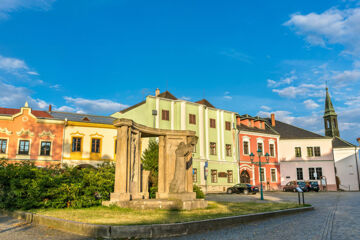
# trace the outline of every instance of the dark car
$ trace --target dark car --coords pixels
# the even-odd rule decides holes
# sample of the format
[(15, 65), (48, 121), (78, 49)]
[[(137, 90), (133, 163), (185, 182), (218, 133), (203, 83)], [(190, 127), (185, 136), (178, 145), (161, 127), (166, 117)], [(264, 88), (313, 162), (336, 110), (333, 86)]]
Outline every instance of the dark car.
[(288, 191), (297, 192), (297, 189), (295, 188), (299, 187), (303, 192), (307, 192), (308, 190), (308, 188), (305, 182), (299, 181), (292, 181), (288, 182), (283, 188), (283, 191)]
[(306, 182), (308, 189), (308, 191), (313, 191), (318, 192), (320, 188), (318, 182), (316, 181), (309, 181), (311, 182)]
[(237, 184), (232, 187), (230, 187), (227, 189), (227, 193), (230, 194), (235, 193), (239, 193), (250, 194), (248, 193), (256, 194), (256, 192), (259, 192), (259, 188), (251, 185), (250, 184), (240, 183), (241, 184)]

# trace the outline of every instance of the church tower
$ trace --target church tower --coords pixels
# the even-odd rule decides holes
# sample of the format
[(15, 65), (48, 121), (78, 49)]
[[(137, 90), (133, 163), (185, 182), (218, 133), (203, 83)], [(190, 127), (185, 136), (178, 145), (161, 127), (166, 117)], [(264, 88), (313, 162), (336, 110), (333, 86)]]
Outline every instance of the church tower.
[(328, 90), (327, 86), (326, 89), (326, 93), (325, 106), (325, 110), (323, 118), (324, 118), (325, 131), (325, 135), (331, 137), (340, 137), (338, 126), (337, 115), (334, 109)]

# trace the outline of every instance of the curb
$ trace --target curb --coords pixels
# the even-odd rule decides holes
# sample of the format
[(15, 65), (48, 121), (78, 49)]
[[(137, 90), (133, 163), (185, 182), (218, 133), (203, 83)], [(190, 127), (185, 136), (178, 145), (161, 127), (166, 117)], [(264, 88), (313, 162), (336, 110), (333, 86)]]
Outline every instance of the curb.
[(63, 231), (91, 237), (114, 238), (153, 238), (174, 237), (220, 229), (253, 221), (263, 220), (272, 217), (276, 217), (291, 214), (314, 210), (314, 207), (301, 207), (303, 208), (298, 208), (275, 211), (271, 212), (251, 214), (245, 215), (225, 217), (207, 220), (196, 221), (181, 223), (142, 225), (125, 225), (121, 226), (89, 224), (40, 215), (28, 212), (23, 212), (19, 211), (11, 212), (4, 210), (0, 210), (0, 213), (15, 218), (24, 220), (28, 223), (45, 226)]

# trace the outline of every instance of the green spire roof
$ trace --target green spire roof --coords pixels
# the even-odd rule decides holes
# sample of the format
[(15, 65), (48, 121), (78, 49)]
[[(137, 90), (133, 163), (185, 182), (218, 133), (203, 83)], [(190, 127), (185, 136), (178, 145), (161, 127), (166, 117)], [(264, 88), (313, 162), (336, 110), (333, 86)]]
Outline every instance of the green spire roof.
[(324, 117), (327, 116), (335, 115), (335, 116), (337, 115), (333, 106), (328, 90), (327, 86), (326, 88), (326, 92), (325, 107)]

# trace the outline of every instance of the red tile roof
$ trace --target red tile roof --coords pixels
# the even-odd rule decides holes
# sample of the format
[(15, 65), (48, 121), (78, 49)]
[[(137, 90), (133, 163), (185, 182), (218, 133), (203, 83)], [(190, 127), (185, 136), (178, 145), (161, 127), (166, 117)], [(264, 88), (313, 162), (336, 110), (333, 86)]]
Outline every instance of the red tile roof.
[[(14, 115), (20, 112), (21, 111), (20, 109), (6, 108), (1, 108), (0, 106), (0, 115)], [(52, 116), (47, 112), (46, 111), (32, 110), (31, 113), (35, 116), (39, 118), (53, 118), (53, 116)]]

